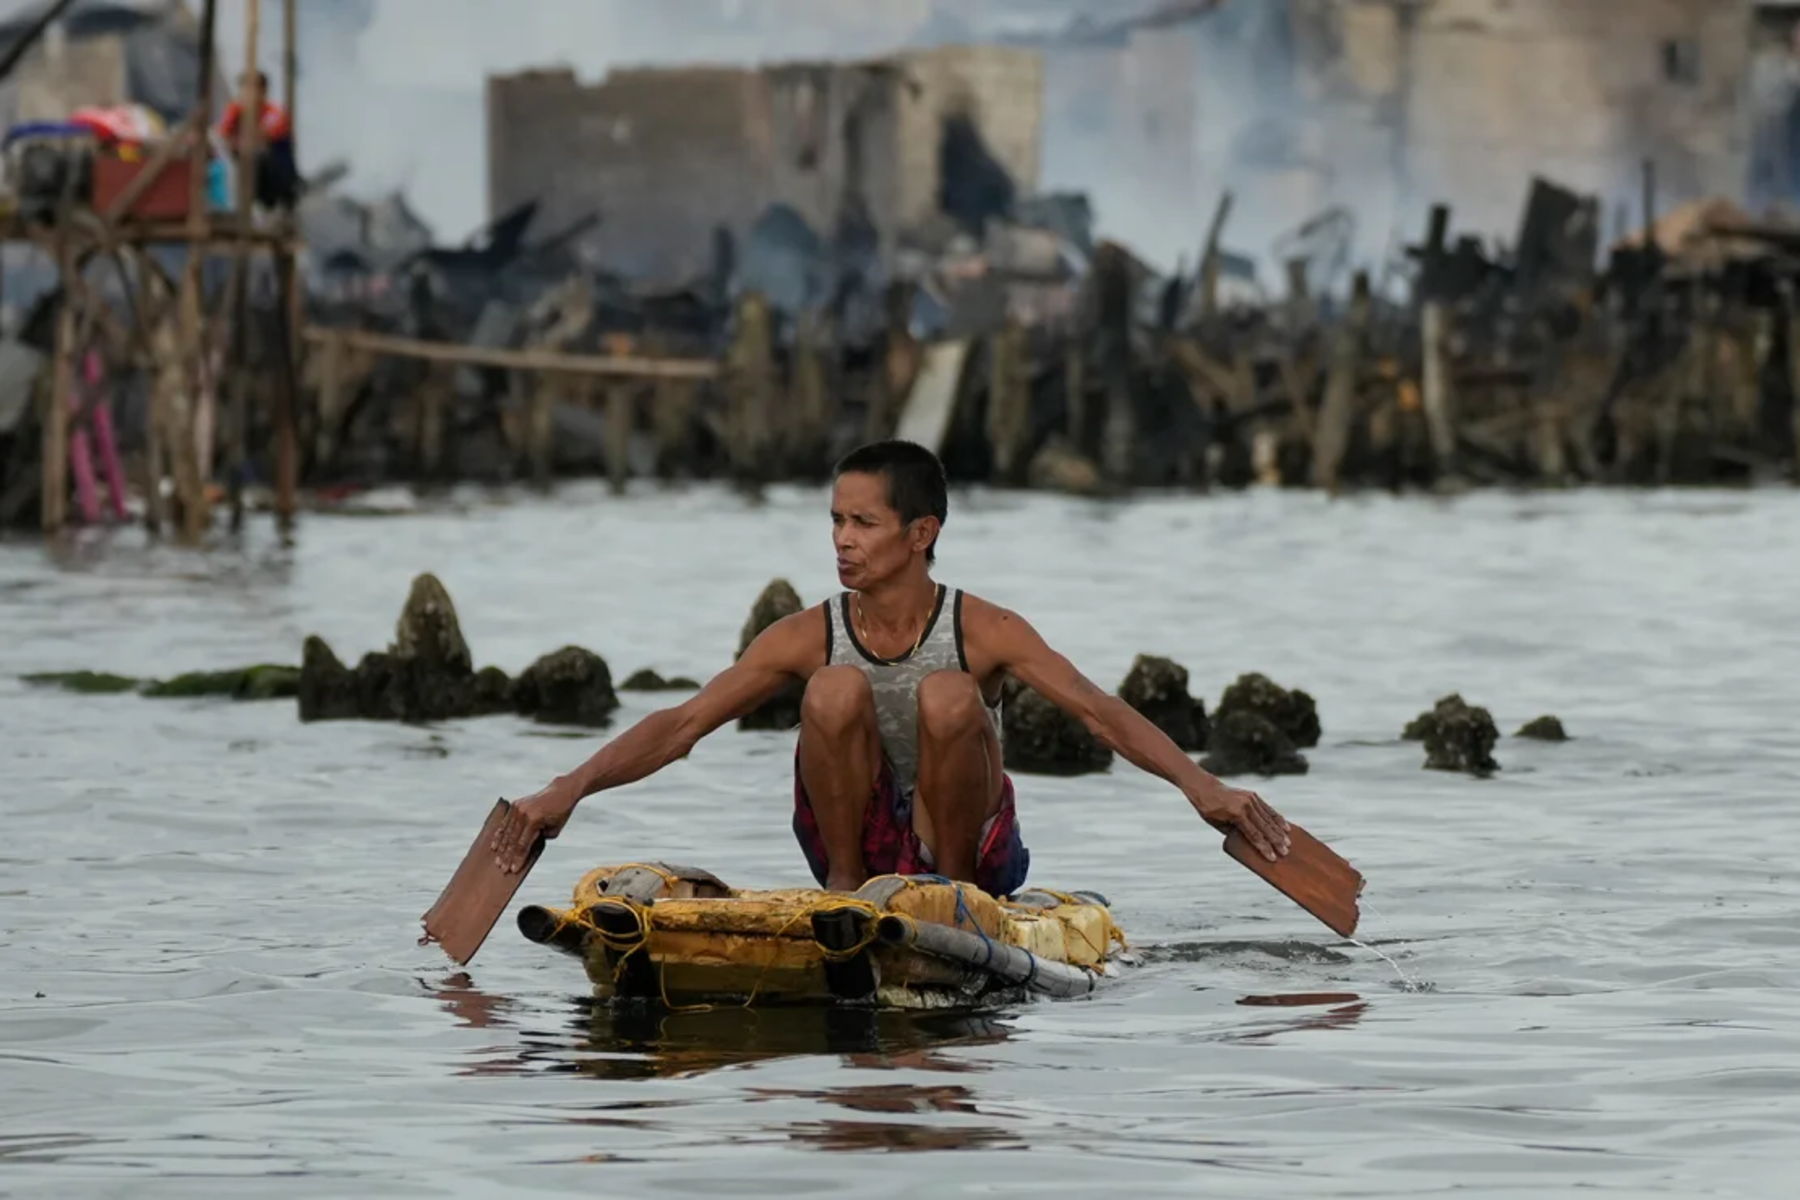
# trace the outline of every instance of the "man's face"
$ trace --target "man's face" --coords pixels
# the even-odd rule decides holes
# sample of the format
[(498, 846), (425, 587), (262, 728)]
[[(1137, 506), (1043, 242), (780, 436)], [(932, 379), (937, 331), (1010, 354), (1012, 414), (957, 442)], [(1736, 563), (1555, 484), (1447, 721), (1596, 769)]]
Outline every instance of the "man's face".
[(891, 506), (884, 476), (864, 473), (845, 473), (837, 478), (833, 490), (831, 513), (839, 583), (852, 590), (863, 590), (897, 575), (930, 543), (933, 522), (929, 517), (909, 524), (903, 523), (898, 512)]

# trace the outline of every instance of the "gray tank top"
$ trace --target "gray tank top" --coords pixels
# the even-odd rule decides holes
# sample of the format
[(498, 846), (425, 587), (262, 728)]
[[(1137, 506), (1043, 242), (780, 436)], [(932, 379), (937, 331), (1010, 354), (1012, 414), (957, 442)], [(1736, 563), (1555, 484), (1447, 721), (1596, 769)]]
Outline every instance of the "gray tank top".
[[(962, 590), (939, 586), (938, 598), (921, 641), (913, 652), (896, 660), (880, 659), (863, 647), (854, 630), (848, 591), (825, 605), (828, 636), (828, 665), (853, 665), (864, 672), (872, 686), (882, 748), (901, 792), (910, 797), (915, 785), (918, 764), (917, 693), (921, 680), (938, 671), (968, 671), (962, 636)], [(997, 737), (1002, 735), (1001, 703), (985, 704), (984, 708)]]

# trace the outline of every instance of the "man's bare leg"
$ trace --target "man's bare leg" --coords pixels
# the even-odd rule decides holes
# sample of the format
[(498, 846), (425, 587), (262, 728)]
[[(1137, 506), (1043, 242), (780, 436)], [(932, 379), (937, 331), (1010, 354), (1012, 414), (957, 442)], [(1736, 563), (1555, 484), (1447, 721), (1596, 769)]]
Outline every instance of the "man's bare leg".
[(881, 757), (873, 694), (867, 676), (853, 666), (827, 666), (810, 678), (802, 700), (799, 752), (801, 778), (818, 824), (829, 861), (827, 887), (835, 891), (854, 891), (867, 881), (868, 875), (861, 849), (866, 809), (873, 792)]
[(918, 689), (919, 756), (913, 822), (915, 832), (934, 856), (936, 872), (956, 881), (974, 882), (982, 825), (999, 810), (1004, 780), (1000, 748), (973, 677), (963, 672), (941, 671), (924, 678)]

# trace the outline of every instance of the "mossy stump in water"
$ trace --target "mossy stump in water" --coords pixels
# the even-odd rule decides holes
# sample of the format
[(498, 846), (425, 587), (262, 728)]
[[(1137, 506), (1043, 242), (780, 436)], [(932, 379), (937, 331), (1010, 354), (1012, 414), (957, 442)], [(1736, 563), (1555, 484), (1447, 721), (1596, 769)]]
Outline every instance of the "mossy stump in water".
[(1484, 776), (1500, 769), (1491, 753), (1498, 739), (1498, 731), (1490, 713), (1484, 708), (1468, 705), (1457, 693), (1438, 700), (1433, 710), (1420, 716), (1407, 726), (1405, 736), (1410, 739), (1423, 740), (1426, 752), (1425, 768)]
[(1018, 680), (1009, 678), (1003, 688), (1003, 763), (1007, 770), (1025, 774), (1071, 776), (1108, 770), (1113, 760), (1113, 751), (1097, 740), (1080, 722)]
[(402, 721), (435, 721), (474, 715), (473, 661), (453, 604), (444, 586), (432, 573), (416, 576), (396, 626), (396, 639), (388, 655), (389, 680), (386, 690)]
[(298, 693), (299, 716), (302, 721), (355, 719), (362, 715), (357, 678), (322, 638), (311, 634), (304, 641)]
[(1404, 727), (1402, 734), (1403, 740), (1424, 741), (1427, 732), (1440, 715), (1456, 712), (1467, 707), (1466, 703), (1459, 693), (1453, 693), (1438, 700), (1431, 710), (1416, 717)]
[(218, 697), (244, 701), (256, 701), (291, 697), (299, 694), (300, 668), (277, 664), (259, 664), (230, 670), (189, 672), (164, 680), (141, 680), (103, 672), (81, 671), (31, 674), (23, 677), (28, 683), (58, 687), (81, 694), (119, 694), (130, 692), (155, 699)]
[(679, 676), (664, 678), (655, 670), (644, 668), (634, 673), (617, 686), (620, 691), (660, 692), (665, 691), (689, 691), (698, 690), (701, 686), (698, 682), (686, 677)]
[(472, 714), (478, 716), (499, 714), (511, 711), (514, 682), (501, 668), (489, 666), (476, 671), (470, 686), (470, 698)]
[(296, 686), (302, 721), (350, 719), (425, 722), (516, 712), (549, 723), (597, 727), (606, 725), (619, 703), (604, 659), (590, 651), (572, 645), (543, 656), (516, 681), (492, 665), (476, 671), (451, 598), (438, 580), (429, 574), (416, 577), (398, 622), (393, 646), (365, 654), (354, 668), (347, 668), (322, 638), (307, 637)]
[(612, 685), (609, 667), (600, 656), (581, 647), (566, 646), (541, 657), (523, 672), (512, 684), (512, 699), (515, 710), (542, 723), (605, 727), (620, 704)]
[(1527, 723), (1516, 732), (1515, 737), (1525, 739), (1553, 742), (1562, 742), (1570, 740), (1560, 719), (1552, 715), (1543, 715)]
[(1296, 748), (1316, 747), (1322, 731), (1315, 700), (1307, 693), (1298, 689), (1289, 690), (1278, 685), (1260, 673), (1245, 673), (1225, 689), (1212, 722), (1216, 730), (1231, 712), (1248, 712), (1261, 717), (1281, 732)]
[(152, 698), (179, 698), (220, 696), (243, 700), (266, 700), (298, 696), (301, 672), (299, 668), (275, 664), (260, 664), (235, 670), (191, 672), (163, 681), (153, 681), (142, 689), (142, 695)]
[[(739, 646), (733, 661), (741, 657), (755, 638), (778, 621), (803, 611), (804, 606), (796, 590), (784, 579), (774, 579), (759, 595), (741, 632)], [(738, 728), (742, 730), (790, 730), (800, 724), (800, 708), (805, 686), (795, 680), (761, 706), (739, 719)]]
[(53, 686), (81, 694), (116, 694), (138, 690), (142, 684), (140, 680), (110, 673), (81, 670), (77, 671), (32, 673), (22, 677), (26, 683), (41, 686)]
[(1209, 740), (1209, 752), (1201, 763), (1202, 768), (1220, 778), (1239, 775), (1269, 776), (1306, 774), (1310, 766), (1288, 734), (1268, 718), (1257, 712), (1240, 707), (1220, 712), (1212, 724)]
[(1155, 725), (1184, 751), (1193, 752), (1206, 750), (1208, 742), (1209, 724), (1203, 702), (1192, 697), (1189, 692), (1189, 674), (1185, 667), (1166, 658), (1139, 654), (1117, 692), (1121, 699)]

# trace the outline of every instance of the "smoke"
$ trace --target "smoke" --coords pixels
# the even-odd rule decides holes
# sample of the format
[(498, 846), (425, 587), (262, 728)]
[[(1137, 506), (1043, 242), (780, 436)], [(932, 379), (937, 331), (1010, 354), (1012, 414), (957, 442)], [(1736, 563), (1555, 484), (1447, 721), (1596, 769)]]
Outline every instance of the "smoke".
[[(1278, 284), (1280, 236), (1333, 205), (1354, 213), (1353, 262), (1379, 265), (1399, 241), (1417, 239), (1430, 202), (1451, 201), (1456, 231), (1509, 239), (1533, 171), (1635, 208), (1639, 165), (1646, 153), (1658, 156), (1664, 206), (1716, 184), (1719, 167), (1683, 149), (1682, 100), (1656, 66), (1659, 45), (1685, 37), (1725, 45), (1696, 23), (1732, 18), (1671, 16), (1597, 34), (1559, 4), (1516, 6), (1507, 29), (1487, 30), (1406, 5), (1319, 0), (1227, 0), (1189, 24), (1138, 34), (1112, 65), (1099, 67), (1048, 39), (1041, 188), (1089, 192), (1101, 234), (1121, 240), (1161, 268), (1197, 256), (1215, 203), (1229, 189), (1235, 200), (1224, 244), (1257, 260), (1266, 285)], [(485, 79), (490, 74), (559, 66), (596, 81), (614, 67), (864, 57), (914, 45), (993, 37), (1025, 25), (1046, 33), (1083, 8), (1112, 20), (1134, 7), (1116, 0), (443, 0), (299, 0), (297, 122), (303, 171), (341, 160), (351, 167), (347, 190), (368, 197), (399, 189), (445, 241), (460, 239), (487, 219)], [(1563, 118), (1557, 105), (1580, 90), (1546, 88), (1546, 73), (1564, 79), (1630, 77), (1631, 90), (1604, 98), (1610, 108)], [(244, 0), (219, 0), (221, 70), (233, 78), (244, 62)], [(283, 0), (263, 0), (258, 64), (279, 79)], [(1706, 89), (1729, 88), (1729, 65), (1703, 61)], [(24, 8), (23, 0), (0, 0), (0, 14)], [(1410, 35), (1398, 13), (1420, 14)]]
[[(304, 0), (299, 9), (297, 117), (303, 171), (340, 159), (352, 167), (344, 188), (364, 197), (399, 189), (445, 241), (459, 239), (487, 220), (486, 137), (483, 85), (488, 74), (564, 66), (591, 81), (620, 66), (763, 62), (872, 56), (907, 46), (979, 38), (985, 29), (973, 20), (981, 6), (961, 0), (893, 0), (878, 6), (839, 0), (837, 5), (801, 0), (564, 0)], [(1153, 261), (1170, 266), (1184, 251), (1191, 260), (1206, 221), (1203, 205), (1183, 178), (1135, 184), (1120, 171), (1134, 167), (1076, 128), (1052, 123), (1044, 130), (1042, 186), (1093, 192), (1103, 232), (1130, 243)], [(242, 0), (219, 0), (221, 64), (234, 74), (243, 58), (244, 26)], [(279, 78), (281, 0), (263, 0), (259, 61), (272, 79)]]
[[(400, 189), (444, 240), (460, 239), (487, 220), (485, 79), (489, 74), (563, 66), (592, 81), (617, 66), (734, 63), (871, 56), (906, 46), (975, 39), (996, 32), (996, 13), (968, 0), (892, 0), (881, 5), (810, 0), (539, 0), (307, 0), (299, 6), (297, 117), (303, 171), (341, 159), (352, 167), (344, 188), (365, 197)], [(1213, 207), (1227, 187), (1237, 192), (1225, 244), (1260, 260), (1267, 279), (1275, 237), (1334, 200), (1390, 208), (1387, 183), (1364, 185), (1296, 161), (1302, 103), (1292, 89), (1294, 46), (1284, 3), (1233, 0), (1196, 24), (1141, 34), (1106, 67), (1106, 55), (1046, 43), (1046, 108), (1040, 187), (1088, 192), (1100, 230), (1164, 269), (1197, 257)], [(243, 0), (220, 0), (220, 63), (234, 75), (243, 59)], [(279, 79), (281, 0), (263, 0), (259, 63)], [(1038, 29), (1059, 27), (1076, 5), (1039, 4)], [(1370, 257), (1384, 248), (1387, 229), (1366, 224), (1360, 250)]]

